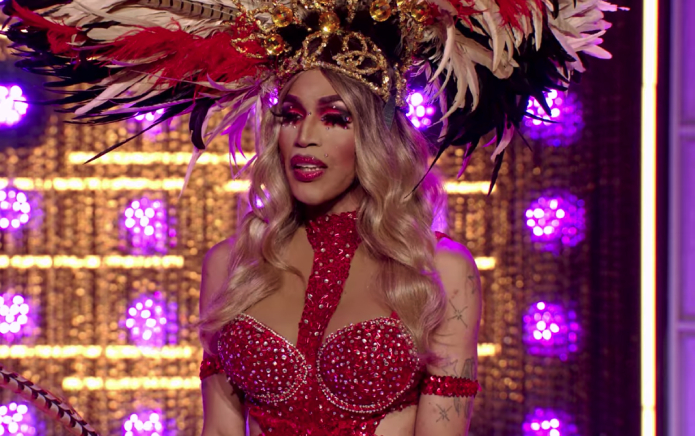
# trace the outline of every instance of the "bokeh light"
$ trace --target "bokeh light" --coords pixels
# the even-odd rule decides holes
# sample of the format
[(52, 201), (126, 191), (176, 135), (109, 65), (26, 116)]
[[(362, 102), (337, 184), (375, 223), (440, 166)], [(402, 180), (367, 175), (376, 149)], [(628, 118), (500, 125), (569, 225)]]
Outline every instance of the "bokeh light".
[[(125, 210), (122, 220), (122, 224), (129, 235), (131, 244), (135, 252), (141, 252), (150, 253), (154, 252), (161, 253), (166, 253), (169, 245), (175, 244), (175, 229), (169, 229), (167, 217), (167, 211), (165, 203), (161, 200), (157, 199), (151, 200), (147, 197), (143, 197), (132, 201)], [(170, 244), (167, 243), (170, 237), (172, 238)]]
[(524, 127), (523, 132), (526, 136), (536, 140), (541, 140), (548, 145), (557, 147), (572, 145), (580, 139), (584, 124), (581, 103), (573, 94), (560, 92), (553, 90), (546, 93), (546, 101), (552, 113), (547, 114), (536, 99), (532, 97), (528, 104), (527, 113), (537, 118), (524, 117)]
[(527, 415), (526, 419), (522, 426), (523, 432), (523, 436), (578, 436), (577, 426), (572, 423), (567, 414), (549, 409), (536, 408), (531, 414)]
[(531, 240), (541, 244), (542, 248), (549, 251), (558, 252), (561, 246), (575, 246), (585, 238), (585, 214), (584, 201), (570, 194), (552, 196), (542, 196), (532, 203), (526, 211), (525, 216), (527, 226), (531, 231)]
[(165, 426), (162, 417), (162, 413), (159, 411), (148, 411), (130, 415), (123, 425), (123, 436), (161, 436), (165, 435)]
[(142, 122), (150, 123), (155, 121), (156, 120), (164, 113), (164, 109), (159, 109), (153, 112), (141, 113), (140, 113), (135, 116), (135, 120)]
[(425, 96), (420, 92), (415, 91), (409, 94), (406, 100), (408, 107), (406, 115), (414, 126), (419, 129), (429, 127), (432, 123), (432, 117), (435, 113), (435, 109), (433, 106), (425, 104)]
[(20, 403), (12, 402), (6, 405), (0, 405), (0, 435), (5, 436), (28, 436), (37, 434), (33, 415), (30, 413), (27, 405)]
[(168, 303), (161, 292), (156, 292), (142, 295), (133, 301), (127, 310), (126, 325), (129, 331), (130, 341), (136, 345), (141, 346), (159, 347), (176, 344), (178, 336), (177, 311), (176, 302)]
[(10, 291), (8, 291), (0, 295), (0, 334), (5, 342), (12, 343), (24, 337), (30, 336), (33, 332), (35, 324), (33, 317), (34, 313), (29, 302), (24, 296)]
[(567, 360), (569, 354), (578, 351), (580, 328), (575, 311), (565, 310), (561, 305), (540, 301), (532, 304), (523, 318), (524, 326), (524, 339), (529, 354), (545, 356), (555, 356), (563, 360)]
[(13, 126), (19, 122), (27, 113), (29, 107), (21, 87), (17, 85), (0, 85), (0, 125), (9, 126)]
[(17, 230), (21, 228), (31, 219), (32, 207), (29, 201), (26, 193), (15, 188), (4, 188), (0, 190), (0, 230), (9, 231)]

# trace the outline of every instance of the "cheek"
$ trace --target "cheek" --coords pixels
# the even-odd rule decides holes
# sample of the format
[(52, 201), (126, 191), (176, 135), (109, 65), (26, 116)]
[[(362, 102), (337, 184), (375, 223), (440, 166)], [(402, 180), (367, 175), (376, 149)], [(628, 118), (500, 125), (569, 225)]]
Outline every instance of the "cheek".
[(283, 164), (287, 161), (288, 156), (291, 154), (293, 145), (295, 140), (294, 135), (285, 128), (281, 128), (278, 140), (278, 144)]
[(355, 145), (354, 135), (351, 130), (349, 135), (346, 130), (345, 135), (341, 135), (335, 139), (334, 145), (329, 155), (333, 154), (330, 160), (336, 162), (337, 166), (345, 176), (350, 175), (354, 175), (356, 166)]

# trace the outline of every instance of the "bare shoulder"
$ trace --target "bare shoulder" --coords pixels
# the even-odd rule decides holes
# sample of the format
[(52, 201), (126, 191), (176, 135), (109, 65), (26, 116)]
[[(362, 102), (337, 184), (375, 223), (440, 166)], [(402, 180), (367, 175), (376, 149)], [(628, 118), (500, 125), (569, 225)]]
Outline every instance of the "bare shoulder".
[(467, 248), (462, 244), (446, 237), (442, 237), (437, 244), (434, 259), (437, 270), (444, 284), (453, 280), (458, 281), (462, 279), (469, 280), (473, 275), (476, 279), (479, 273), (473, 256)]
[(202, 275), (202, 279), (200, 297), (201, 309), (207, 307), (208, 303), (224, 284), (228, 277), (231, 257), (234, 244), (234, 238), (228, 238), (216, 244), (208, 250), (203, 259)]
[(205, 255), (203, 263), (204, 269), (212, 269), (216, 270), (223, 266), (228, 266), (231, 258), (231, 255), (235, 240), (232, 236), (219, 242), (209, 249)]

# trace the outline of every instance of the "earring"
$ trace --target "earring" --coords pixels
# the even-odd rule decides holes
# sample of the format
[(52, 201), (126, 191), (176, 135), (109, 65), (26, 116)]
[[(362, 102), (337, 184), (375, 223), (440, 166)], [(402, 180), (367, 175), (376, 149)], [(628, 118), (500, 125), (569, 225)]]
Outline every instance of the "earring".
[(312, 112), (308, 112), (309, 117), (311, 114), (312, 116)]

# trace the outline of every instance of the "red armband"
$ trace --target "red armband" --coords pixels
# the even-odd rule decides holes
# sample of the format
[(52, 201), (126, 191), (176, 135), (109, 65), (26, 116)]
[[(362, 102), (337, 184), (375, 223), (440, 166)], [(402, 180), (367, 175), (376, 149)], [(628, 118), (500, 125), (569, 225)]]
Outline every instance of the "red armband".
[(211, 356), (213, 357), (204, 358), (201, 363), (200, 370), (200, 379), (201, 381), (209, 376), (225, 372), (217, 356)]
[(475, 381), (465, 378), (450, 376), (436, 376), (427, 374), (421, 384), (420, 392), (424, 395), (433, 395), (451, 397), (475, 397), (478, 392), (482, 390), (477, 380)]

